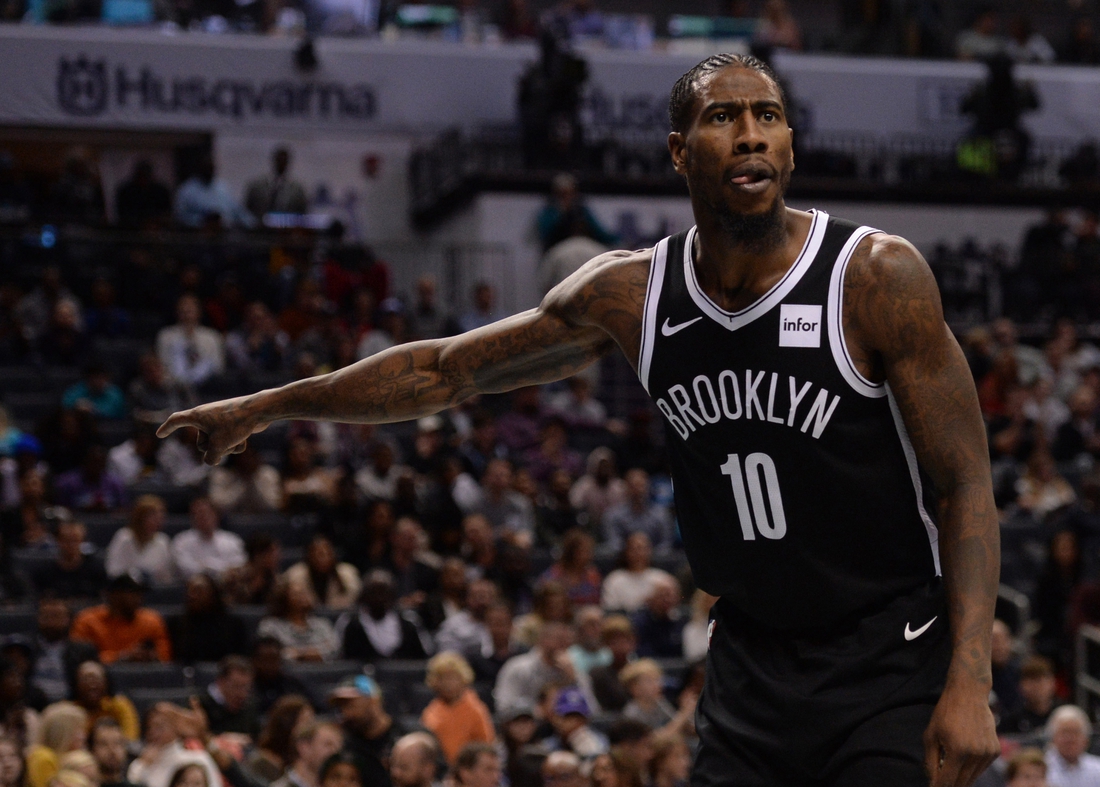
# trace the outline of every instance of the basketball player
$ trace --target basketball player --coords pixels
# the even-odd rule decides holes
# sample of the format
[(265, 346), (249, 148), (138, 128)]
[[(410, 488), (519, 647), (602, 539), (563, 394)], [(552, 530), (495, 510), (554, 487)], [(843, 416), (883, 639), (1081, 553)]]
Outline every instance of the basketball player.
[(247, 437), (281, 418), (381, 423), (426, 416), (481, 392), (500, 392), (572, 376), (618, 345), (664, 416), (684, 545), (698, 586), (720, 598), (712, 617), (706, 684), (696, 718), (702, 745), (693, 769), (693, 786), (963, 787), (971, 784), (999, 752), (990, 709), (990, 637), (999, 570), (999, 543), (985, 438), (974, 385), (961, 351), (944, 323), (936, 285), (926, 263), (908, 242), (816, 212), (789, 210), (782, 199), (794, 165), (783, 95), (769, 68), (753, 58), (715, 55), (685, 74), (671, 92), (669, 147), (676, 170), (687, 179), (696, 226), (647, 250), (601, 254), (550, 292), (538, 308), (453, 338), (401, 345), (335, 373), (174, 414), (159, 430), (162, 437), (183, 426), (198, 427), (207, 463), (241, 450)]

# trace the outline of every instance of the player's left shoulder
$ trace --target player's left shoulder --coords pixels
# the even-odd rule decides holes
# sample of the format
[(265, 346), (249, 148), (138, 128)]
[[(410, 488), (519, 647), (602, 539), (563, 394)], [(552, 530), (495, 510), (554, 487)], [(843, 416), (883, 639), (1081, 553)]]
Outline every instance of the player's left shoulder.
[(872, 233), (861, 240), (854, 251), (846, 273), (844, 282), (846, 297), (853, 296), (870, 299), (881, 304), (899, 298), (904, 300), (932, 298), (938, 300), (938, 292), (934, 277), (925, 259), (911, 242), (899, 236), (885, 233)]

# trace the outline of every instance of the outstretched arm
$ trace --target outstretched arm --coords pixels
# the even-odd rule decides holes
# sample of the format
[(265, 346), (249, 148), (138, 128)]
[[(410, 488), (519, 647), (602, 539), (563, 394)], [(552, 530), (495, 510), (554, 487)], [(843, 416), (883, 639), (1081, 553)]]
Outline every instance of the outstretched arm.
[(565, 378), (586, 367), (614, 345), (613, 336), (623, 344), (624, 326), (630, 328), (632, 313), (639, 327), (648, 258), (619, 252), (598, 258), (547, 295), (541, 306), (476, 330), (446, 339), (416, 342), (396, 346), (338, 371), (245, 396), (204, 405), (172, 415), (157, 431), (161, 438), (184, 426), (198, 427), (205, 463), (216, 464), (224, 455), (242, 450), (246, 438), (280, 419), (305, 419), (368, 423), (396, 422), (432, 414), (458, 403), (476, 393), (494, 393)]
[(952, 641), (952, 655), (945, 689), (925, 736), (926, 762), (933, 787), (965, 787), (971, 784), (1000, 752), (987, 699), (991, 685), (990, 639), (999, 579), (999, 526), (992, 490), (987, 443), (973, 379), (960, 348), (944, 322), (938, 291), (929, 267), (914, 247), (899, 238), (872, 236), (856, 254), (845, 283), (845, 316), (872, 362), (886, 378), (922, 466), (931, 477), (941, 501), (939, 545)]

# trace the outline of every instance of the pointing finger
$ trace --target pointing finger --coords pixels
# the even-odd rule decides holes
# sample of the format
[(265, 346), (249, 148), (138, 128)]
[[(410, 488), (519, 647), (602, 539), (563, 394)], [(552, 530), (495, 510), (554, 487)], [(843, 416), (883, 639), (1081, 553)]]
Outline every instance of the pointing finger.
[(163, 438), (167, 437), (177, 430), (184, 427), (191, 426), (198, 426), (197, 422), (189, 416), (189, 411), (182, 411), (173, 414), (159, 427), (156, 433), (158, 438)]

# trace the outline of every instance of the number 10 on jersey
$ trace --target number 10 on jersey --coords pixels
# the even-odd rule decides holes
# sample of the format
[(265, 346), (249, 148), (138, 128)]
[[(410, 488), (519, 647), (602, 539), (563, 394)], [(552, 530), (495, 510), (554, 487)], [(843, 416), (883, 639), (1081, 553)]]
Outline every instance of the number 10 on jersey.
[[(786, 533), (786, 522), (775, 464), (771, 457), (763, 453), (753, 453), (746, 456), (743, 465), (739, 454), (729, 454), (727, 460), (720, 468), (721, 472), (729, 477), (735, 501), (738, 517), (745, 540), (755, 540), (757, 531), (766, 539), (782, 539)], [(765, 501), (765, 486), (768, 497)]]

